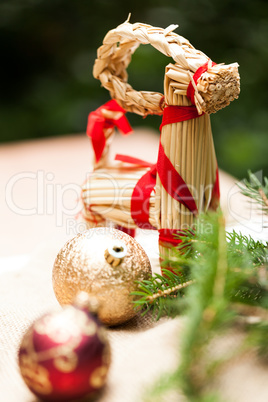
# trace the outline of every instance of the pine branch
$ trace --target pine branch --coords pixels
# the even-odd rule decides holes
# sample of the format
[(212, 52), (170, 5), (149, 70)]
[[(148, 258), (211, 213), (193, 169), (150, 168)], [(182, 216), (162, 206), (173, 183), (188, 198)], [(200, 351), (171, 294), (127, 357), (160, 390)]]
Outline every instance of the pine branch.
[[(206, 386), (210, 383), (212, 374), (217, 367), (222, 361), (215, 360), (209, 353), (209, 345), (214, 336), (221, 334), (227, 329), (237, 316), (246, 311), (258, 313), (260, 317), (267, 317), (267, 312), (263, 309), (268, 309), (268, 293), (267, 268), (263, 264), (267, 262), (267, 245), (254, 241), (251, 237), (247, 237), (235, 232), (225, 234), (224, 221), (221, 212), (200, 217), (195, 234), (195, 242), (191, 242), (191, 253), (187, 260), (190, 273), (186, 282), (193, 281), (186, 289), (184, 298), (178, 298), (173, 302), (177, 307), (177, 312), (182, 301), (187, 308), (186, 313), (187, 319), (185, 331), (181, 339), (181, 362), (179, 368), (173, 373), (159, 381), (155, 391), (165, 393), (165, 390), (175, 389), (179, 386), (188, 401), (199, 401), (211, 398), (206, 392)], [(259, 331), (258, 340), (262, 339), (262, 350), (264, 350), (264, 332)], [(202, 229), (210, 224), (211, 230), (206, 232)], [(172, 278), (176, 280), (180, 276), (176, 275)], [(213, 400), (217, 400), (217, 396), (213, 395)], [(268, 346), (266, 348), (268, 357)], [(157, 300), (161, 299), (160, 295)]]
[(242, 185), (238, 184), (237, 184), (240, 189), (242, 194), (250, 198), (254, 201), (261, 207), (261, 210), (268, 214), (268, 180), (265, 176), (264, 179), (264, 184), (261, 183), (256, 176), (250, 171), (248, 171), (249, 179), (249, 180), (245, 179)]
[[(166, 400), (160, 398), (166, 391), (175, 390), (183, 391), (186, 400), (193, 402), (208, 401), (219, 401), (218, 396), (206, 393), (206, 387), (210, 382), (213, 371), (222, 361), (214, 360), (209, 351), (210, 342), (216, 336), (220, 335), (235, 322), (245, 322), (249, 335), (248, 344), (253, 345), (268, 364), (268, 345), (267, 341), (268, 317), (268, 245), (236, 232), (225, 233), (224, 222), (221, 212), (201, 216), (198, 221), (195, 233), (189, 232), (185, 237), (181, 237), (181, 242), (177, 250), (177, 254), (173, 260), (166, 263), (178, 272), (182, 270), (183, 280), (178, 274), (169, 273), (169, 280), (165, 282), (165, 278), (159, 275), (154, 286), (154, 291), (148, 292), (149, 280), (144, 289), (143, 300), (147, 307), (147, 311), (161, 309), (161, 314), (170, 311), (164, 306), (175, 306), (175, 313), (179, 313), (182, 302), (186, 308), (187, 321), (185, 330), (181, 340), (181, 360), (178, 369), (160, 378), (151, 394), (153, 398), (157, 395), (159, 401)], [(264, 177), (264, 186), (260, 183), (256, 176), (249, 172), (249, 181), (245, 180), (242, 189), (243, 194), (251, 198), (268, 214), (268, 179)], [(178, 297), (184, 283), (186, 291), (183, 298)], [(246, 318), (253, 315), (256, 324), (252, 325), (252, 321)], [(165, 294), (173, 295), (173, 299), (165, 300)], [(211, 227), (211, 231), (205, 231), (206, 225)], [(179, 290), (178, 295), (171, 290)], [(156, 285), (161, 282), (161, 286)]]
[(176, 306), (173, 302), (175, 298), (182, 297), (184, 293), (184, 289), (191, 285), (192, 281), (187, 281), (187, 276), (179, 275), (166, 269), (162, 269), (163, 273), (163, 276), (156, 273), (152, 275), (150, 279), (138, 283), (139, 291), (132, 292), (131, 295), (136, 296), (134, 303), (136, 310), (143, 310), (142, 315), (146, 315), (150, 310), (157, 321), (162, 315), (167, 315), (172, 317), (178, 314), (178, 310)]
[[(229, 269), (227, 255), (227, 245), (223, 217), (220, 213), (201, 218), (205, 226), (208, 223), (212, 225), (213, 230), (209, 233), (205, 234), (201, 230), (196, 233), (197, 242), (195, 243), (193, 253), (194, 257), (191, 261), (191, 272), (193, 283), (187, 289), (185, 297), (187, 301), (187, 319), (185, 328), (181, 338), (181, 343), (180, 364), (177, 370), (169, 375), (168, 380), (166, 376), (159, 380), (156, 389), (158, 393), (164, 394), (166, 390), (171, 388), (183, 391), (184, 395), (188, 401), (194, 401), (209, 400), (210, 398), (204, 391), (209, 378), (211, 377), (212, 369), (215, 365), (215, 360), (207, 360), (208, 344), (216, 330), (227, 325), (232, 317), (227, 308), (228, 304), (226, 296), (226, 288)], [(219, 400), (215, 395), (211, 400)], [(177, 305), (180, 301), (181, 300), (177, 300)]]
[(188, 319), (182, 341), (181, 350), (181, 362), (178, 372), (178, 379), (186, 397), (190, 400), (199, 400), (204, 393), (204, 389), (208, 381), (208, 374), (211, 375), (210, 369), (214, 362), (204, 357), (207, 350), (206, 346), (218, 328), (222, 330), (230, 320), (230, 315), (227, 309), (226, 289), (228, 272), (227, 247), (223, 216), (220, 214), (209, 218), (213, 220), (213, 233), (208, 236), (211, 244), (210, 248), (209, 246), (198, 243), (197, 250), (201, 255), (205, 257), (195, 262), (192, 267), (192, 273), (195, 284), (188, 289), (187, 296), (189, 309), (188, 312)]
[(228, 243), (228, 255), (234, 259), (237, 255), (240, 260), (243, 255), (246, 262), (246, 264), (249, 265), (249, 261), (255, 266), (259, 266), (264, 265), (268, 263), (268, 242), (264, 243), (259, 241), (255, 241), (251, 236), (246, 236), (234, 231), (226, 234)]
[(191, 285), (195, 282), (192, 280), (185, 282), (166, 289), (164, 290), (159, 290), (158, 292), (153, 294), (146, 297), (146, 301), (147, 301), (150, 303), (160, 297), (164, 297), (164, 298), (173, 293), (177, 293), (178, 291), (187, 287), (190, 285)]
[[(174, 272), (166, 269), (162, 269), (164, 275), (155, 274), (148, 281), (139, 282), (139, 291), (131, 294), (136, 296), (135, 304), (137, 309), (142, 310), (143, 315), (151, 311), (158, 319), (165, 314), (173, 316), (180, 313), (185, 306), (185, 300), (181, 298), (184, 294), (183, 289), (187, 287), (184, 283), (191, 282), (192, 278), (191, 271), (193, 264), (203, 264), (202, 260), (206, 261), (208, 250), (213, 250), (214, 235), (205, 235), (204, 226), (211, 225), (211, 231), (215, 233), (215, 223), (211, 217), (205, 218), (201, 216), (198, 222), (195, 234), (191, 232), (186, 236), (181, 236), (181, 242), (175, 253), (175, 257), (171, 260), (163, 261), (169, 266), (171, 266)], [(240, 302), (244, 304), (260, 304), (268, 290), (268, 280), (264, 266), (268, 264), (268, 243), (265, 244), (234, 231), (230, 233), (226, 233), (227, 245), (226, 244), (228, 268), (232, 274), (228, 276), (229, 294), (233, 302)], [(181, 306), (175, 302), (178, 300)], [(187, 248), (187, 254), (184, 253)]]
[(249, 334), (246, 343), (246, 347), (254, 348), (257, 352), (257, 354), (262, 362), (263, 363), (267, 365), (268, 363), (268, 345), (267, 341), (268, 323), (267, 317), (266, 316), (266, 320), (261, 320), (256, 324), (250, 326), (249, 330)]
[(265, 205), (266, 208), (268, 208), (268, 199), (262, 188), (259, 188), (258, 190), (264, 205)]

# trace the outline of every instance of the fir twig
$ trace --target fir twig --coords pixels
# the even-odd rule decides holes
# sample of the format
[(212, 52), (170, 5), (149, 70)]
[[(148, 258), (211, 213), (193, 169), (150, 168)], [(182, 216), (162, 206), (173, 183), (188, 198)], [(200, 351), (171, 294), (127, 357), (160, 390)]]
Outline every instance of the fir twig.
[[(187, 319), (185, 328), (181, 338), (181, 343), (180, 364), (177, 370), (169, 375), (169, 382), (160, 379), (161, 388), (157, 387), (158, 392), (165, 393), (165, 390), (172, 388), (182, 391), (188, 401), (198, 401), (205, 400), (204, 395), (204, 390), (211, 375), (212, 369), (215, 365), (215, 361), (207, 359), (208, 344), (215, 332), (219, 327), (222, 329), (230, 319), (230, 314), (227, 309), (226, 289), (227, 279), (229, 269), (227, 257), (227, 244), (226, 240), (223, 215), (218, 214), (203, 218), (202, 216), (203, 224), (210, 223), (213, 229), (210, 233), (203, 235), (201, 230), (197, 230), (196, 235), (197, 242), (194, 247), (194, 257), (191, 261), (191, 272), (194, 283), (188, 287), (185, 297), (187, 304)], [(165, 382), (167, 385), (166, 389), (164, 386)], [(203, 237), (205, 241), (200, 241)]]
[(268, 199), (262, 188), (259, 188), (258, 190), (261, 197), (265, 206), (268, 208)]
[(228, 253), (230, 257), (235, 258), (237, 255), (240, 260), (241, 265), (241, 258), (243, 255), (247, 265), (253, 264), (255, 266), (260, 266), (268, 263), (268, 242), (264, 243), (259, 241), (255, 241), (251, 236), (246, 236), (234, 231), (226, 234), (228, 243)]
[[(203, 226), (209, 223), (213, 226), (213, 234), (216, 228), (212, 224), (212, 218), (205, 219), (201, 217), (197, 225), (195, 236), (191, 233), (187, 236), (180, 237), (182, 241), (177, 249), (177, 252), (172, 260), (164, 261), (168, 266), (172, 266), (173, 272), (163, 268), (162, 271), (163, 275), (155, 274), (148, 280), (139, 283), (139, 291), (131, 293), (137, 297), (134, 302), (137, 308), (143, 311), (143, 315), (152, 310), (158, 319), (164, 314), (173, 316), (181, 311), (178, 304), (174, 304), (177, 298), (180, 304), (184, 303), (181, 297), (183, 289), (187, 287), (184, 283), (192, 283), (191, 271), (193, 264), (202, 264), (202, 261), (207, 258), (207, 250), (213, 250), (213, 243), (208, 235), (204, 235)], [(268, 245), (236, 232), (227, 233), (222, 235), (226, 236), (227, 242), (226, 247), (228, 268), (232, 274), (228, 276), (228, 284), (229, 294), (233, 302), (240, 302), (244, 304), (253, 304), (260, 303), (268, 289), (268, 276), (264, 267), (268, 264)], [(187, 248), (187, 256), (185, 256), (185, 245)]]
[[(150, 281), (147, 282), (143, 301), (147, 303), (147, 311), (153, 308), (154, 313), (159, 307), (164, 313), (166, 303), (172, 300), (165, 301), (165, 292), (171, 295), (173, 289), (180, 289), (183, 284), (191, 283), (191, 286), (186, 286), (185, 298), (177, 298), (172, 304), (178, 307), (183, 302), (187, 308), (186, 312), (187, 318), (185, 330), (181, 340), (180, 364), (177, 370), (159, 379), (152, 395), (162, 401), (161, 395), (167, 391), (176, 390), (183, 391), (186, 400), (193, 402), (199, 401), (219, 400), (218, 395), (211, 395), (206, 392), (206, 386), (210, 383), (212, 371), (221, 361), (215, 361), (209, 352), (209, 344), (215, 335), (219, 335), (234, 322), (243, 323), (249, 334), (248, 345), (254, 346), (262, 357), (268, 362), (267, 330), (268, 330), (268, 244), (256, 241), (250, 236), (245, 236), (238, 232), (225, 233), (223, 218), (219, 210), (219, 214), (210, 214), (199, 218), (194, 235), (190, 230), (185, 237), (181, 237), (181, 242), (177, 250), (177, 255), (167, 265), (183, 273), (183, 281), (180, 276), (170, 272), (169, 279), (166, 283), (164, 277), (158, 276), (157, 280), (162, 286), (154, 284), (154, 289), (158, 292), (148, 291)], [(245, 180), (242, 189), (243, 194), (253, 199), (268, 215), (268, 179), (264, 177), (264, 184), (260, 183), (256, 176), (249, 172), (249, 181)], [(206, 225), (210, 225), (212, 230), (205, 232)]]
[(206, 385), (208, 381), (208, 372), (211, 376), (211, 368), (214, 362), (204, 358), (206, 349), (209, 341), (217, 328), (223, 328), (229, 320), (230, 316), (227, 310), (226, 291), (226, 283), (228, 270), (227, 251), (224, 222), (222, 215), (220, 214), (209, 218), (213, 221), (213, 232), (208, 237), (212, 246), (198, 244), (197, 250), (203, 257), (199, 261), (194, 263), (192, 267), (192, 273), (196, 283), (188, 291), (187, 296), (189, 308), (188, 313), (188, 320), (182, 342), (181, 353), (181, 362), (178, 372), (178, 379), (182, 389), (189, 400), (199, 400), (202, 396)]
[[(185, 298), (179, 298), (172, 304), (179, 305), (183, 302), (187, 308), (186, 312), (187, 320), (184, 334), (181, 338), (180, 366), (175, 372), (159, 380), (160, 387), (155, 388), (159, 395), (167, 390), (180, 388), (188, 401), (194, 401), (209, 400), (211, 395), (206, 393), (206, 387), (210, 383), (212, 374), (222, 360), (214, 360), (209, 351), (210, 342), (215, 336), (223, 333), (237, 317), (247, 314), (255, 314), (255, 321), (267, 317), (268, 299), (268, 278), (266, 266), (268, 259), (267, 245), (236, 232), (226, 233), (223, 216), (220, 211), (216, 214), (210, 214), (200, 217), (195, 234), (195, 242), (191, 242), (191, 249), (187, 262), (190, 273), (186, 282), (195, 281), (186, 288)], [(265, 350), (268, 357), (268, 349), (264, 344), (264, 332), (267, 327), (268, 326), (258, 327), (258, 333), (256, 337), (261, 345), (260, 350)], [(210, 225), (211, 230), (206, 233), (203, 228)], [(213, 395), (212, 399), (218, 401), (217, 396)], [(159, 298), (165, 302), (159, 291)], [(181, 260), (180, 250), (178, 250), (179, 259)], [(172, 278), (177, 281), (178, 275)], [(223, 360), (229, 356), (224, 356)], [(166, 400), (160, 398), (159, 401)]]
[(180, 290), (185, 288), (194, 283), (194, 281), (192, 280), (176, 285), (172, 287), (168, 288), (164, 290), (160, 290), (152, 295), (147, 296), (146, 299), (149, 303), (153, 302), (156, 299), (160, 297), (164, 297), (164, 298), (169, 295), (176, 292), (176, 293)]
[(163, 269), (163, 276), (156, 273), (152, 275), (149, 279), (138, 283), (139, 290), (131, 293), (131, 295), (136, 297), (134, 301), (135, 308), (139, 310), (143, 310), (142, 315), (144, 315), (148, 312), (151, 311), (157, 320), (164, 314), (171, 316), (177, 315), (175, 305), (171, 303), (179, 296), (182, 296), (185, 288), (192, 284), (192, 281), (187, 281), (187, 276), (179, 275), (166, 269)]
[(249, 180), (245, 179), (244, 178), (242, 185), (241, 184), (237, 184), (240, 189), (242, 194), (250, 198), (258, 204), (265, 213), (268, 214), (268, 180), (265, 176), (264, 179), (264, 184), (261, 183), (256, 176), (250, 171), (248, 171)]

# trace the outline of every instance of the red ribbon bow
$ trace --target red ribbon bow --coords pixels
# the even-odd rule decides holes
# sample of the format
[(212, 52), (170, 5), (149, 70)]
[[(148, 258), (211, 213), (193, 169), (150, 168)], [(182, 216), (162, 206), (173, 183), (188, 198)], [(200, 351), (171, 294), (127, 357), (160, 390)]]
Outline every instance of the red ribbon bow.
[[(102, 154), (105, 147), (106, 141), (105, 134), (104, 130), (111, 128), (117, 127), (122, 134), (126, 135), (132, 132), (132, 129), (125, 115), (125, 111), (115, 100), (111, 100), (89, 114), (88, 119), (86, 134), (91, 138), (96, 160), (97, 163), (100, 159)], [(115, 118), (110, 118), (105, 116), (105, 111), (118, 112)]]
[[(208, 62), (206, 62), (206, 63), (200, 66), (196, 71), (193, 76), (193, 81), (194, 81), (196, 85), (199, 78), (200, 78), (202, 74), (208, 70)], [(187, 89), (187, 96), (191, 101), (193, 105), (195, 105), (194, 94), (195, 94), (195, 90), (193, 86), (192, 81), (190, 81), (190, 82)], [(217, 64), (215, 62), (211, 62), (212, 67), (213, 66)]]

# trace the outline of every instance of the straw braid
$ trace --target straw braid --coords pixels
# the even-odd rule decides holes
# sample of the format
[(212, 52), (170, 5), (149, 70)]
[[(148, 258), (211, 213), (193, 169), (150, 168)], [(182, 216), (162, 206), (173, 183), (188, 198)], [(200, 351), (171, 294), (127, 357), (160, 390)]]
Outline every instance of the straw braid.
[[(208, 62), (209, 58), (203, 53), (192, 46), (187, 39), (173, 32), (177, 25), (171, 25), (165, 29), (139, 23), (131, 24), (127, 21), (116, 28), (108, 32), (103, 41), (103, 45), (99, 48), (93, 71), (94, 77), (100, 80), (102, 84), (125, 110), (145, 116), (149, 114), (162, 114), (164, 105), (162, 93), (143, 91), (136, 91), (127, 82), (128, 77), (126, 69), (130, 62), (133, 54), (140, 44), (150, 44), (165, 55), (172, 58), (176, 63), (167, 65), (167, 74), (174, 79), (174, 90), (176, 94), (186, 95), (186, 89), (196, 70), (202, 65)], [(228, 66), (222, 65), (211, 66), (206, 73), (200, 79), (200, 84), (194, 84), (195, 93), (194, 98), (199, 114), (203, 112), (212, 113), (228, 105), (233, 99), (238, 97), (240, 88), (239, 83), (239, 76), (237, 70), (238, 65), (235, 63)]]
[[(152, 27), (152, 26), (139, 23), (132, 24), (125, 22), (114, 29), (108, 32), (103, 41), (103, 45), (98, 50), (98, 57), (94, 64), (93, 74), (95, 78), (99, 79), (104, 87), (110, 91), (111, 97), (116, 99), (123, 108), (127, 110), (141, 115), (154, 114), (162, 114), (161, 100), (164, 95), (154, 92), (140, 91), (135, 91), (127, 82), (127, 74), (126, 69), (131, 60), (131, 56), (140, 44), (150, 44), (168, 57), (171, 57), (178, 63), (188, 70), (190, 69), (194, 71), (209, 58), (194, 49), (188, 40), (171, 31), (178, 26), (172, 25), (165, 29)], [(188, 48), (198, 53), (198, 59), (188, 59), (186, 55)]]

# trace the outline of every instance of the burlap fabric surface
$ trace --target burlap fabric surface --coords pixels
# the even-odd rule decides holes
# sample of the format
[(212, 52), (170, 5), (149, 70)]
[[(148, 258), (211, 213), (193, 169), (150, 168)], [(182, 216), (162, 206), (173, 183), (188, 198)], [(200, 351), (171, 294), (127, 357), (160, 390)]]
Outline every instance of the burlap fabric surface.
[[(53, 293), (51, 275), (54, 260), (59, 250), (68, 239), (74, 236), (73, 206), (66, 207), (66, 202), (73, 198), (89, 167), (91, 157), (87, 140), (84, 136), (78, 136), (2, 146), (0, 150), (1, 162), (0, 171), (2, 188), (6, 187), (6, 195), (0, 215), (2, 231), (0, 269), (0, 401), (11, 402), (32, 402), (37, 400), (26, 387), (19, 373), (17, 362), (17, 352), (23, 335), (30, 324), (44, 313), (61, 309)], [(176, 367), (179, 357), (179, 341), (184, 321), (182, 317), (174, 320), (164, 318), (156, 323), (149, 317), (142, 318), (138, 317), (123, 325), (108, 330), (112, 351), (112, 362), (106, 386), (100, 397), (101, 402), (142, 401), (145, 390), (153, 384), (162, 373)], [(253, 356), (246, 356), (225, 370), (216, 384), (228, 401), (268, 401), (268, 371), (257, 362)], [(259, 217), (253, 216), (237, 189), (232, 178), (221, 172), (222, 205), (226, 215), (228, 225), (254, 235), (258, 238), (264, 238), (264, 234), (260, 227)], [(131, 149), (132, 154), (154, 162), (156, 158), (158, 139), (154, 133), (138, 130), (133, 137), (122, 140), (117, 136), (113, 145), (115, 152), (126, 153)], [(145, 233), (139, 232), (137, 239), (145, 249), (151, 261), (154, 272), (158, 270), (158, 257), (157, 234), (150, 232)], [(47, 199), (59, 185), (63, 186), (71, 183), (77, 186), (65, 188), (61, 195), (64, 199), (64, 214), (59, 218), (60, 202), (54, 193), (54, 212), (47, 207)], [(34, 209), (38, 204), (38, 193), (42, 189), (46, 204), (42, 210), (42, 205), (30, 214), (23, 214), (21, 210)], [(224, 345), (234, 347), (240, 338), (235, 333)], [(44, 179), (37, 192), (37, 172), (43, 172)], [(183, 400), (178, 396), (171, 395), (167, 401)], [(9, 182), (13, 177), (13, 188)], [(15, 176), (24, 172), (24, 176)], [(140, 147), (141, 140), (145, 146)]]
[[(0, 327), (1, 339), (0, 352), (1, 356), (0, 371), (0, 393), (2, 401), (35, 401), (33, 395), (28, 391), (19, 374), (17, 364), (17, 352), (22, 336), (30, 324), (44, 312), (61, 310), (53, 292), (51, 278), (51, 270), (57, 249), (51, 243), (39, 250), (23, 268), (10, 272), (1, 275), (1, 323)], [(136, 401), (141, 399), (142, 384), (149, 384), (156, 374), (170, 367), (176, 363), (177, 337), (172, 332), (179, 322), (163, 320), (159, 323), (153, 322), (149, 316), (143, 319), (138, 317), (126, 324), (109, 330), (109, 337), (112, 348), (112, 364), (106, 389), (102, 395), (101, 400), (106, 401)]]

